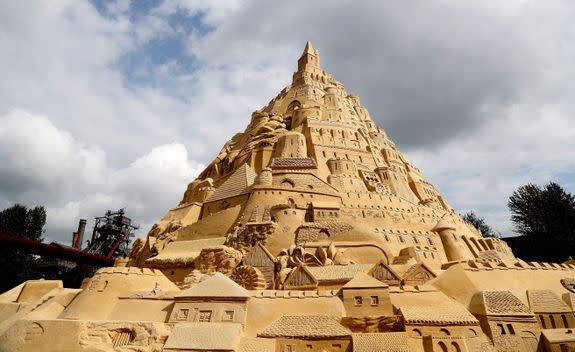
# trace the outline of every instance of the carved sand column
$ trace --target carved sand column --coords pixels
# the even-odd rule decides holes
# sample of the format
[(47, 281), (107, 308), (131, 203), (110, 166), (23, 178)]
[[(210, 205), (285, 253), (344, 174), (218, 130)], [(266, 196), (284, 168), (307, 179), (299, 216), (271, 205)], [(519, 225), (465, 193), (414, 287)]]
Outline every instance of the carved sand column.
[(435, 227), (433, 231), (438, 233), (441, 239), (445, 252), (448, 261), (456, 261), (472, 259), (474, 258), (469, 252), (464, 241), (455, 234), (456, 227), (450, 224), (443, 219), (441, 219)]

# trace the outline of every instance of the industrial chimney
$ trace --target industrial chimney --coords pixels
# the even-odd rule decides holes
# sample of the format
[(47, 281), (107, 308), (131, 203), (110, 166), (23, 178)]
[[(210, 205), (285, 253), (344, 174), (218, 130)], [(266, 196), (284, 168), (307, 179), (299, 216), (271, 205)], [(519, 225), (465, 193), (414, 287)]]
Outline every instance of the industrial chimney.
[(79, 222), (78, 226), (78, 230), (74, 233), (74, 237), (72, 245), (75, 248), (81, 250), (82, 248), (83, 239), (86, 225), (87, 221), (84, 219), (80, 219)]

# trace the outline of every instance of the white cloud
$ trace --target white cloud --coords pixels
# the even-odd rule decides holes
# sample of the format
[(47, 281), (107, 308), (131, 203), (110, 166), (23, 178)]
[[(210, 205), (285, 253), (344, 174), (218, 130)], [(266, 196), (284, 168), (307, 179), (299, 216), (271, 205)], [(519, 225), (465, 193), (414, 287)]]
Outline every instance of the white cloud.
[(170, 15), (178, 11), (185, 11), (190, 16), (203, 15), (203, 21), (205, 25), (216, 26), (224, 22), (229, 16), (240, 8), (243, 1), (239, 0), (219, 0), (215, 1), (209, 0), (165, 0), (159, 4), (157, 8), (153, 10), (153, 14), (163, 17)]
[(91, 186), (98, 184), (105, 170), (105, 156), (103, 151), (94, 146), (83, 146), (77, 143), (68, 132), (58, 130), (45, 116), (35, 116), (22, 110), (15, 110), (0, 118), (0, 159), (3, 166), (0, 170), (0, 175), (3, 185), (12, 184), (10, 188), (2, 187), (14, 195), (27, 194), (31, 197), (49, 193), (55, 188), (62, 190), (76, 191), (75, 184), (79, 182)]
[[(502, 121), (492, 121), (474, 133), (473, 138), (457, 139), (435, 150), (420, 150), (409, 154), (413, 162), (420, 167), (425, 174), (440, 187), (447, 199), (453, 206), (462, 211), (474, 210), (505, 235), (512, 235), (512, 227), (506, 207), (509, 196), (520, 186), (530, 183), (543, 185), (551, 181), (557, 182), (560, 174), (575, 171), (575, 126), (570, 112), (555, 106), (540, 107), (527, 104), (510, 107)], [(572, 183), (563, 185), (570, 193), (575, 191)]]
[(47, 236), (52, 239), (67, 241), (79, 218), (101, 216), (105, 210), (126, 207), (128, 215), (143, 225), (139, 233), (143, 235), (162, 214), (178, 203), (187, 184), (194, 179), (203, 166), (189, 159), (185, 146), (179, 143), (161, 144), (122, 168), (113, 168), (106, 162), (106, 153), (98, 147), (82, 145), (69, 132), (56, 128), (47, 117), (33, 115), (25, 111), (17, 110), (0, 117), (0, 164), (4, 166), (0, 170), (0, 193), (4, 208), (15, 202), (20, 202), (29, 206), (44, 205), (48, 210)]
[(127, 17), (103, 18), (92, 5), (85, 1), (61, 0), (57, 2), (19, 1), (2, 4), (11, 8), (2, 11), (10, 21), (0, 20), (0, 64), (0, 74), (3, 78), (0, 82), (0, 114), (17, 108), (36, 113), (48, 115), (57, 127), (73, 131), (77, 139), (105, 148), (114, 164), (124, 163), (140, 154), (142, 149), (150, 149), (155, 145), (183, 139), (177, 128), (177, 121), (190, 113), (190, 107), (166, 93), (148, 86), (127, 88), (125, 77), (119, 67), (120, 59), (141, 45), (136, 33), (139, 27), (131, 23)]

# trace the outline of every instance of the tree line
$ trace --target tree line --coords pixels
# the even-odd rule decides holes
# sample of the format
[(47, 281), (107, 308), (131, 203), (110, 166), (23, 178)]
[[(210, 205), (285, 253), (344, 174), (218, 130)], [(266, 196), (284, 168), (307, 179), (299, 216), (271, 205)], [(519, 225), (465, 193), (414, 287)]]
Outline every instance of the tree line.
[[(543, 186), (532, 184), (523, 185), (513, 192), (506, 203), (511, 215), (510, 219), (513, 225), (513, 232), (519, 236), (503, 238), (510, 246), (516, 256), (523, 260), (530, 261), (562, 262), (571, 258), (575, 252), (575, 196), (555, 182), (551, 182)], [(463, 215), (462, 218), (480, 230), (484, 237), (502, 237), (500, 233), (487, 224), (485, 219), (470, 211)]]
[[(44, 228), (47, 218), (46, 210), (43, 206), (39, 206), (29, 209), (25, 206), (17, 204), (1, 211), (0, 212), (0, 233), (19, 237), (37, 241), (43, 241)], [(43, 277), (38, 270), (36, 256), (20, 251), (0, 247), (0, 293), (12, 288), (29, 279), (38, 279)]]

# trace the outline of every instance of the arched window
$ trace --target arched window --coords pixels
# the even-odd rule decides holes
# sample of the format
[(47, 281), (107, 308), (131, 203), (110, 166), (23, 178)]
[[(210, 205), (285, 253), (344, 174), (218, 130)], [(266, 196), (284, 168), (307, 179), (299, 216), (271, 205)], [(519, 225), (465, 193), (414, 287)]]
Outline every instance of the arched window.
[(453, 350), (456, 352), (461, 352), (461, 350), (459, 346), (456, 342), (452, 342), (452, 347), (453, 347), (452, 351)]
[(288, 105), (287, 112), (291, 112), (295, 110), (300, 108), (301, 107), (301, 103), (297, 100), (294, 100)]
[(286, 187), (291, 187), (291, 188), (295, 187), (295, 182), (290, 179), (285, 179), (281, 181), (281, 186)]
[(438, 344), (438, 345), (441, 349), (442, 352), (448, 352), (448, 351), (447, 347), (443, 341), (440, 341)]
[(443, 328), (441, 330), (440, 328), (440, 333), (442, 333), (447, 336), (450, 336), (450, 333), (447, 329)]

